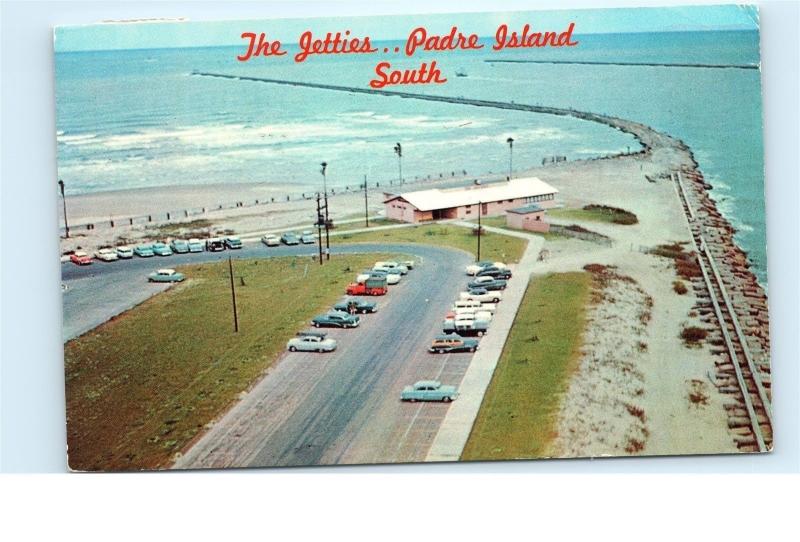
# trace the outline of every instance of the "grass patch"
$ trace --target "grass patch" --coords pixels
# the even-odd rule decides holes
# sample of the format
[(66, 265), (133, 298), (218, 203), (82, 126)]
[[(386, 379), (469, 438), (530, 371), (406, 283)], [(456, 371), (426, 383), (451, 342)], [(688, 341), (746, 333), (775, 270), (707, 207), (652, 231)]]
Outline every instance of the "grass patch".
[(187, 222), (169, 223), (152, 226), (147, 226), (147, 235), (155, 238), (170, 237), (205, 238), (209, 237), (210, 229), (214, 224), (211, 220), (202, 218), (193, 220)]
[(652, 254), (672, 259), (674, 263), (676, 274), (685, 280), (689, 280), (702, 276), (702, 271), (695, 252), (685, 252), (684, 243), (674, 242), (675, 243), (659, 245), (649, 251)]
[[(356, 222), (350, 222), (339, 224), (337, 225), (334, 221), (334, 227), (330, 232), (338, 232), (364, 228), (367, 227), (366, 223), (363, 219)], [(388, 225), (402, 224), (403, 222), (391, 219), (383, 218), (370, 218), (369, 223), (369, 227), (387, 226)], [(316, 228), (314, 230), (316, 234)]]
[(555, 435), (554, 427), (562, 396), (567, 388), (570, 376), (576, 368), (580, 353), (581, 339), (586, 323), (586, 308), (590, 298), (592, 276), (588, 271), (547, 275), (533, 280), (528, 287), (461, 458), (463, 460), (494, 460), (542, 457)]
[[(371, 242), (376, 243), (415, 243), (449, 247), (463, 250), (475, 254), (477, 246), (477, 238), (470, 229), (466, 227), (437, 224), (428, 224), (380, 231), (338, 235), (331, 238), (331, 243)], [(481, 259), (492, 260), (497, 260), (509, 263), (518, 263), (526, 247), (527, 240), (519, 238), (491, 232), (485, 232), (481, 237)]]
[[(355, 271), (381, 259), (396, 259), (397, 254), (333, 256), (329, 263), (321, 267), (308, 258), (279, 258), (234, 261), (240, 333), (234, 334), (227, 262), (182, 266), (188, 280), (64, 345), (69, 455), (70, 468), (80, 470), (112, 470), (151, 469), (163, 466), (211, 421), (220, 414), (270, 366), (284, 349), (286, 341), (344, 294), (344, 286), (352, 280)], [(302, 281), (302, 295), (298, 295), (298, 281)]]
[(638, 218), (634, 213), (618, 208), (609, 206), (593, 204), (589, 204), (579, 209), (572, 208), (556, 209), (549, 210), (548, 213), (555, 217), (567, 219), (596, 222), (609, 223), (621, 225), (632, 225), (638, 223)]

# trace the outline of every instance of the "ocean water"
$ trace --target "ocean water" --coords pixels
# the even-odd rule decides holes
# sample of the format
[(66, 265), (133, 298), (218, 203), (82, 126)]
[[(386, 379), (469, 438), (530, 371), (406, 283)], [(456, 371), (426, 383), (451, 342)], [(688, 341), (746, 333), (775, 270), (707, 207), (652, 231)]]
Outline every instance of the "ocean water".
[[(417, 92), (557, 106), (611, 114), (643, 122), (684, 140), (691, 147), (721, 210), (737, 229), (737, 240), (748, 253), (759, 280), (766, 285), (766, 257), (760, 72), (754, 69), (562, 64), (494, 63), (488, 59), (745, 65), (759, 63), (759, 33), (751, 31), (579, 35), (580, 46), (567, 49), (449, 52), (406, 59), (398, 55), (333, 55), (295, 64), (289, 55), (279, 58), (255, 58), (243, 64), (235, 60), (242, 47), (56, 53), (56, 97), (59, 174), (71, 194), (133, 188), (235, 182), (292, 182), (307, 188), (320, 185), (319, 162), (327, 161), (330, 186), (357, 184), (367, 174), (372, 182), (398, 178), (398, 162), (392, 146), (403, 143), (403, 176), (407, 179), (448, 176), (455, 172), (504, 174), (508, 167), (507, 137), (514, 137), (514, 169), (540, 164), (543, 158), (556, 154), (578, 159), (638, 148), (632, 137), (600, 125), (574, 119), (489, 109), (191, 76), (193, 70), (365, 87), (373, 76), (375, 63), (387, 59), (396, 68), (412, 68), (435, 59), (448, 84), (386, 88)], [(402, 43), (377, 43), (391, 48)], [(455, 77), (462, 69), (468, 77)]]

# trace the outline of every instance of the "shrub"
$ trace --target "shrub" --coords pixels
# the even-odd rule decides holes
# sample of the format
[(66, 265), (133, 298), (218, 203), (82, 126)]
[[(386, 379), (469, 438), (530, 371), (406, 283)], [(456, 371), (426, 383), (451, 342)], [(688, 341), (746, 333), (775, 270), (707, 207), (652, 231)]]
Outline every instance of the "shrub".
[(694, 326), (683, 327), (680, 336), (686, 344), (694, 345), (699, 343), (705, 339), (708, 335), (708, 331), (702, 328)]
[(678, 280), (673, 282), (673, 290), (679, 295), (684, 295), (689, 291), (683, 281)]

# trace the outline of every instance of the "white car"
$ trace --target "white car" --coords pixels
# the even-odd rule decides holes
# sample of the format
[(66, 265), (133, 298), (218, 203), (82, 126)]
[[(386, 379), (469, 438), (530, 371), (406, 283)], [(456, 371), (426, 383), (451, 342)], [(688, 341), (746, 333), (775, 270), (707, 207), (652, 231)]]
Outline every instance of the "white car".
[(380, 275), (385, 277), (388, 285), (394, 285), (399, 283), (401, 278), (400, 274), (392, 271), (378, 270), (373, 269), (369, 271), (365, 271), (356, 276), (356, 282), (360, 283), (366, 281), (368, 278)]
[(468, 265), (465, 270), (467, 275), (472, 276), (476, 275), (479, 272), (486, 267), (490, 267), (493, 266), (499, 269), (503, 269), (507, 268), (507, 265), (501, 262), (481, 261), (476, 263)]
[(490, 303), (498, 303), (502, 298), (502, 294), (498, 291), (488, 291), (484, 289), (478, 289), (464, 292), (460, 292), (459, 297), (464, 300), (475, 300)]
[(388, 271), (393, 271), (398, 273), (404, 275), (408, 273), (408, 267), (402, 265), (397, 262), (393, 261), (379, 261), (373, 266), (373, 270)]
[(128, 246), (125, 245), (116, 247), (116, 253), (119, 259), (130, 259), (134, 257), (134, 252), (132, 248)]
[(266, 234), (261, 239), (262, 243), (269, 247), (274, 246), (280, 246), (281, 242), (280, 237), (276, 235), (272, 234)]
[(334, 339), (326, 338), (324, 334), (303, 334), (303, 335), (290, 339), (287, 344), (287, 349), (292, 352), (299, 351), (328, 352), (334, 351), (338, 345)]
[(474, 319), (477, 321), (491, 322), (492, 320), (492, 313), (488, 311), (478, 311), (474, 313)]
[(98, 250), (95, 254), (95, 258), (99, 260), (107, 262), (114, 261), (118, 260), (118, 255), (116, 251), (110, 248), (103, 248)]

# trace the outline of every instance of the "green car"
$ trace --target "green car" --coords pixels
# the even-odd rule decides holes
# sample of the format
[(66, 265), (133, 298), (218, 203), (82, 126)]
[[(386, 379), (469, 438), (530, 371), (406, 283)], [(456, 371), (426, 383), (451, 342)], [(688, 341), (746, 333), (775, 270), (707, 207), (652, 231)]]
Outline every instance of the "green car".
[(143, 245), (138, 245), (134, 248), (134, 252), (137, 256), (142, 257), (150, 257), (155, 256), (151, 245), (141, 244)]
[(186, 240), (180, 239), (173, 239), (170, 244), (170, 247), (174, 253), (187, 253), (191, 250), (189, 244)]
[(155, 272), (148, 275), (148, 282), (165, 282), (169, 283), (176, 282), (180, 282), (184, 280), (185, 276), (181, 273), (177, 272), (173, 269), (160, 269)]
[(401, 400), (413, 402), (420, 401), (434, 401), (449, 402), (455, 399), (458, 394), (457, 389), (453, 386), (443, 386), (440, 381), (428, 380), (416, 382), (413, 386), (406, 386), (401, 393)]
[(169, 246), (167, 244), (160, 242), (156, 242), (151, 247), (152, 251), (155, 255), (162, 256), (171, 256), (173, 253)]
[(359, 313), (364, 314), (377, 312), (377, 304), (374, 302), (369, 302), (356, 299), (349, 299), (333, 305), (333, 310), (352, 314)]
[(354, 328), (358, 326), (360, 322), (360, 317), (339, 311), (331, 311), (329, 313), (315, 317), (311, 322), (314, 327), (329, 327)]

